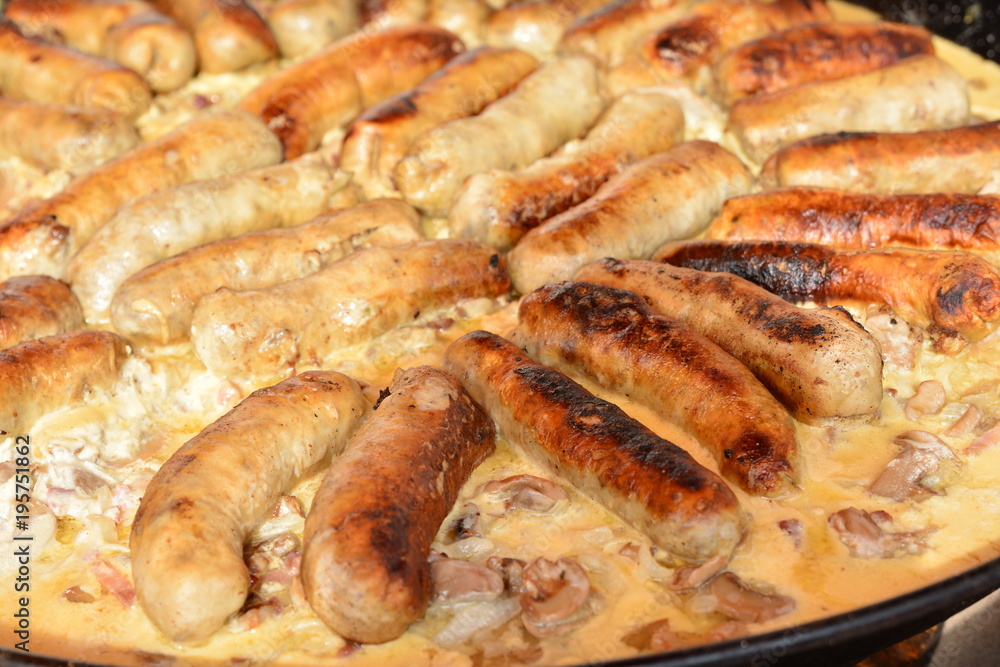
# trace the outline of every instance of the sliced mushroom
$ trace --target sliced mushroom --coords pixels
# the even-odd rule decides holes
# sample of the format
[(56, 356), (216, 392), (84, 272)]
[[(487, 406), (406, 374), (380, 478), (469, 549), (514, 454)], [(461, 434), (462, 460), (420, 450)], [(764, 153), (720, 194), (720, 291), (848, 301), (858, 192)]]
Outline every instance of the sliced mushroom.
[(518, 598), (522, 611), (522, 622), (529, 633), (540, 638), (564, 634), (576, 628), (587, 618), (586, 604), (590, 591), (589, 581), (585, 570), (572, 559), (562, 558), (555, 562), (539, 557), (525, 569), (523, 575), (524, 591)]
[(945, 433), (946, 436), (953, 437), (961, 437), (968, 434), (979, 425), (984, 415), (983, 410), (974, 404), (970, 404), (959, 419), (954, 422)]
[(724, 572), (712, 580), (708, 590), (717, 599), (715, 610), (735, 620), (747, 622), (760, 623), (773, 619), (788, 613), (795, 609), (796, 604), (794, 598), (775, 594), (769, 594), (753, 589), (732, 572)]
[(464, 560), (445, 558), (436, 560), (431, 563), (431, 575), (433, 596), (435, 600), (446, 602), (471, 602), (496, 600), (504, 591), (504, 581), (498, 573), (486, 567)]
[(861, 558), (888, 558), (901, 554), (921, 554), (927, 546), (922, 539), (934, 529), (926, 529), (922, 531), (890, 533), (884, 531), (869, 513), (850, 506), (830, 516), (828, 520), (829, 525), (837, 532), (841, 542), (847, 546), (852, 557)]
[(500, 575), (504, 582), (505, 589), (514, 594), (519, 594), (523, 592), (523, 571), (526, 566), (526, 562), (519, 559), (506, 557), (490, 557), (486, 562), (486, 566)]
[(909, 499), (921, 500), (937, 492), (921, 483), (927, 476), (936, 473), (945, 461), (957, 462), (957, 455), (940, 438), (926, 431), (909, 431), (896, 437), (893, 442), (903, 447), (901, 451), (886, 467), (869, 488), (869, 492), (875, 495), (891, 498), (899, 502)]
[(668, 619), (661, 619), (646, 624), (629, 633), (622, 638), (623, 643), (641, 651), (667, 651), (691, 645), (695, 642), (696, 636), (690, 633), (678, 632), (672, 630)]
[(977, 455), (988, 449), (993, 447), (1000, 443), (1000, 421), (976, 438), (964, 451), (965, 454), (971, 456)]
[(480, 513), (479, 509), (475, 504), (470, 502), (465, 504), (461, 515), (452, 523), (447, 532), (447, 537), (453, 542), (474, 537), (482, 537), (480, 526)]
[(944, 386), (939, 380), (928, 380), (920, 383), (915, 394), (906, 401), (904, 411), (907, 418), (912, 421), (917, 421), (925, 416), (939, 413), (945, 405), (947, 398)]
[(677, 591), (693, 590), (712, 579), (728, 565), (728, 558), (721, 556), (716, 556), (697, 566), (686, 567), (677, 570), (670, 582), (670, 587)]
[(507, 498), (507, 508), (514, 507), (532, 512), (543, 513), (551, 511), (559, 501), (568, 499), (568, 495), (562, 487), (548, 480), (531, 475), (523, 474), (489, 482), (483, 487), (483, 492), (490, 493), (504, 494)]

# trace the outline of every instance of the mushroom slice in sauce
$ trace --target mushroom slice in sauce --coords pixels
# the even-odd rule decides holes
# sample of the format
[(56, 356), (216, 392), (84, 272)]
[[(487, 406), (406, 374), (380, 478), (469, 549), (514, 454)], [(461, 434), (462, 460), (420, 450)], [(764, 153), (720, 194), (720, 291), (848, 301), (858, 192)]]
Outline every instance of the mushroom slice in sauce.
[(486, 566), (501, 576), (506, 590), (514, 594), (519, 594), (524, 591), (523, 584), (523, 573), (527, 563), (519, 559), (506, 557), (498, 557), (494, 556), (489, 558), (486, 562)]
[(723, 556), (716, 556), (699, 565), (682, 568), (677, 571), (670, 582), (670, 587), (677, 591), (694, 590), (713, 578), (728, 565), (729, 559)]
[(849, 548), (851, 556), (859, 558), (889, 558), (901, 554), (920, 554), (928, 547), (922, 539), (934, 529), (927, 529), (922, 531), (890, 533), (884, 531), (869, 513), (851, 506), (831, 515), (828, 520), (829, 525), (838, 533), (840, 540)]
[(716, 610), (734, 620), (757, 623), (768, 621), (793, 611), (796, 605), (795, 600), (791, 597), (761, 592), (748, 585), (732, 572), (724, 572), (712, 580), (709, 586), (709, 591), (716, 599)]
[(489, 601), (497, 599), (504, 592), (504, 581), (498, 573), (484, 566), (458, 559), (440, 558), (431, 562), (431, 575), (434, 600), (448, 602), (464, 602)]
[(916, 421), (927, 415), (937, 414), (941, 411), (947, 401), (945, 387), (939, 380), (929, 380), (920, 383), (914, 395), (907, 399), (904, 410), (907, 420)]
[(940, 438), (926, 431), (909, 431), (896, 437), (893, 442), (902, 446), (901, 452), (890, 462), (869, 488), (871, 494), (888, 497), (900, 502), (909, 499), (923, 499), (937, 492), (920, 483), (924, 478), (937, 472), (944, 462), (958, 462), (957, 455)]
[(586, 604), (590, 590), (589, 581), (585, 570), (576, 562), (567, 558), (552, 561), (539, 557), (523, 571), (524, 592), (518, 597), (522, 612), (522, 622), (529, 633), (540, 638), (563, 634), (572, 631), (586, 619), (587, 613)]
[(551, 511), (559, 501), (568, 499), (568, 495), (562, 487), (548, 480), (531, 475), (523, 474), (492, 481), (483, 486), (483, 493), (504, 493), (509, 499), (506, 507), (515, 507), (532, 512), (543, 513)]

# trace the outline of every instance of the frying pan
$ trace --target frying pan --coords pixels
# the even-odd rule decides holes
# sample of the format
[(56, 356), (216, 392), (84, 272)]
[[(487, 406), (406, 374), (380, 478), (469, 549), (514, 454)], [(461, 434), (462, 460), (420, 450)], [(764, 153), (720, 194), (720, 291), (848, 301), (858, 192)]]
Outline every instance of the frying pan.
[[(619, 661), (591, 663), (603, 667), (766, 667), (801, 665), (812, 667), (848, 667), (873, 654), (941, 623), (994, 591), (1000, 590), (1000, 557), (968, 571), (915, 591), (883, 602), (784, 630), (663, 654), (652, 654)], [(1000, 62), (1000, 0), (925, 2), (918, 0), (852, 0), (882, 14), (889, 20), (923, 25), (936, 33), (996, 62)], [(70, 661), (0, 649), (0, 667), (100, 667), (92, 663)], [(1000, 619), (993, 618), (997, 610), (987, 610), (985, 624), (1000, 633)]]

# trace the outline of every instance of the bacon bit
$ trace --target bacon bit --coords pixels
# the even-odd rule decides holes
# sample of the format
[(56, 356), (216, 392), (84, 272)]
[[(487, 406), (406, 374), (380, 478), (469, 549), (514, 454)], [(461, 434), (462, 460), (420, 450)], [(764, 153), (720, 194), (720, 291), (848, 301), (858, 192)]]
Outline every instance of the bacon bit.
[(1000, 421), (974, 440), (963, 452), (968, 456), (974, 456), (979, 454), (988, 449), (992, 448), (1000, 442)]
[(728, 558), (721, 556), (716, 556), (699, 565), (682, 568), (675, 573), (669, 584), (672, 589), (677, 591), (694, 590), (713, 578), (727, 566)]
[(211, 97), (195, 93), (192, 98), (192, 106), (196, 109), (203, 109), (216, 104), (221, 101), (221, 96), (217, 94), (212, 95)]
[(783, 532), (791, 537), (796, 550), (800, 550), (803, 544), (804, 526), (800, 519), (794, 518), (792, 519), (783, 519), (778, 522), (778, 526)]
[(74, 586), (67, 589), (63, 592), (62, 597), (68, 601), (74, 603), (90, 603), (94, 602), (95, 598), (84, 590), (79, 586)]
[(61, 517), (68, 514), (68, 507), (76, 495), (74, 490), (58, 487), (49, 487), (46, 493), (45, 503), (56, 517)]
[(126, 608), (132, 608), (135, 603), (135, 591), (131, 582), (116, 568), (103, 559), (97, 559), (91, 565), (90, 569), (104, 589), (109, 592)]
[(912, 421), (917, 421), (925, 416), (939, 413), (946, 403), (946, 392), (942, 383), (937, 380), (929, 380), (920, 383), (915, 394), (906, 401), (904, 411), (907, 418)]
[(970, 404), (959, 419), (954, 422), (945, 433), (946, 436), (953, 437), (958, 437), (965, 436), (978, 426), (984, 414), (981, 408), (974, 404)]

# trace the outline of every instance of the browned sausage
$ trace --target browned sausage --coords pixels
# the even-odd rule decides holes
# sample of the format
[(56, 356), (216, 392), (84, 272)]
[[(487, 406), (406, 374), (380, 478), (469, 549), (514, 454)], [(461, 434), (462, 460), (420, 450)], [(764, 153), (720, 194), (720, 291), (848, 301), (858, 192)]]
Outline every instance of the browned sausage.
[(0, 284), (0, 349), (7, 348), (23, 341), (67, 332), (83, 326), (83, 313), (78, 300), (66, 284), (48, 276), (30, 275), (12, 278)]
[(475, 330), (454, 342), (445, 353), (444, 365), (488, 411), (504, 436), (525, 448), (530, 456), (550, 471), (561, 476), (650, 537), (655, 544), (684, 559), (701, 562), (717, 555), (729, 556), (741, 538), (746, 522), (735, 495), (718, 476), (697, 463), (687, 452), (659, 436), (611, 403), (598, 398), (558, 371), (535, 362), (514, 345), (495, 334)]
[(942, 130), (928, 130), (910, 133), (837, 133), (802, 139), (776, 152), (764, 163), (759, 180), (764, 189), (792, 186), (817, 186), (857, 192), (904, 193), (933, 193), (942, 192), (976, 194), (987, 184), (1000, 165), (1000, 121)]
[(565, 29), (577, 18), (584, 16), (604, 5), (607, 0), (528, 0), (523, 2), (511, 3), (489, 15), (486, 26), (486, 43), (492, 46), (517, 48), (525, 50), (540, 59), (547, 59), (553, 55)]
[(730, 199), (705, 233), (707, 238), (737, 240), (771, 240), (816, 243), (855, 248), (897, 245), (930, 248), (959, 248), (995, 252), (1000, 246), (1000, 202), (999, 196), (958, 194), (890, 195), (851, 193), (825, 189), (788, 188)]
[(359, 8), (354, 0), (283, 0), (270, 9), (266, 18), (284, 56), (290, 58), (313, 53), (333, 41), (349, 34), (357, 28)]
[(789, 493), (798, 481), (798, 448), (793, 421), (787, 410), (761, 384), (748, 369), (709, 340), (681, 322), (655, 314), (637, 294), (616, 288), (579, 282), (549, 284), (522, 298), (519, 309), (519, 324), (512, 341), (541, 362), (581, 372), (606, 387), (625, 394), (657, 411), (663, 418), (683, 428), (713, 455), (724, 478), (734, 482), (750, 494), (774, 497)]
[(563, 33), (559, 46), (559, 54), (586, 53), (595, 57), (606, 67), (616, 66), (628, 52), (634, 48), (636, 43), (649, 33), (678, 19), (687, 8), (687, 0), (616, 0), (574, 21)]
[(274, 131), (284, 146), (286, 159), (291, 159), (316, 148), (327, 131), (352, 119), (363, 109), (402, 91), (412, 88), (465, 48), (460, 40), (450, 32), (433, 26), (418, 24), (388, 29), (373, 34), (361, 33), (335, 42), (320, 52), (272, 75), (243, 99), (241, 107), (257, 115)]
[(931, 34), (922, 27), (887, 22), (869, 23), (830, 22), (792, 27), (769, 36), (738, 46), (727, 53), (715, 64), (709, 91), (714, 99), (727, 107), (743, 97), (772, 92), (807, 82), (836, 79), (885, 67), (909, 56), (934, 53)]
[(333, 630), (347, 639), (365, 643), (380, 643), (399, 637), (412, 622), (424, 616), (431, 594), (429, 547), (473, 470), (495, 450), (495, 428), (493, 422), (452, 375), (427, 365), (396, 372), (387, 395), (323, 478), (306, 520), (301, 574), (306, 595), (315, 613)]
[(22, 342), (0, 352), (0, 436), (26, 434), (38, 418), (47, 413), (82, 400), (93, 392), (108, 389), (117, 381), (121, 367), (129, 353), (126, 339), (111, 332), (90, 330), (81, 330)]
[(740, 242), (694, 241), (666, 245), (653, 256), (655, 260), (706, 271), (723, 271), (740, 276), (790, 301), (875, 303), (885, 305), (911, 324), (928, 328), (939, 351), (954, 352), (992, 332), (1000, 322), (1000, 275), (990, 263), (970, 253), (959, 251), (931, 251), (896, 248), (869, 250), (845, 250), (819, 245), (773, 241)]

